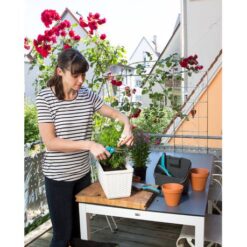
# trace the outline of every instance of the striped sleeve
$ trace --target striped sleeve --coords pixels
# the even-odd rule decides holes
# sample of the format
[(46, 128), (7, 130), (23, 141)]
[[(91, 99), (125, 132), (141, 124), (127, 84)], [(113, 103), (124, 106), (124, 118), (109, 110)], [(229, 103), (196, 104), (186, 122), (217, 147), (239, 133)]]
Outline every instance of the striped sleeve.
[(90, 97), (92, 100), (94, 108), (94, 112), (98, 111), (102, 106), (104, 103), (101, 97), (100, 97), (95, 93), (91, 91), (89, 91), (90, 93)]
[(44, 98), (43, 96), (39, 95), (36, 98), (36, 105), (38, 113), (38, 122), (41, 123), (53, 123), (54, 121), (52, 117), (51, 111), (49, 106), (47, 102)]

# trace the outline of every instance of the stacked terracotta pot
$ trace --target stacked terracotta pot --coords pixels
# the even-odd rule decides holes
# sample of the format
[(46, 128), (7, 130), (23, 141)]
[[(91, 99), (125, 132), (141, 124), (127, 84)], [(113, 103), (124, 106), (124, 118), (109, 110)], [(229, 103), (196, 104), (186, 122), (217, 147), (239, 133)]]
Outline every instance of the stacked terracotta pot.
[(205, 188), (208, 176), (209, 176), (209, 170), (205, 168), (192, 168), (191, 171), (191, 180), (192, 190), (194, 191), (198, 191), (200, 192), (205, 190)]

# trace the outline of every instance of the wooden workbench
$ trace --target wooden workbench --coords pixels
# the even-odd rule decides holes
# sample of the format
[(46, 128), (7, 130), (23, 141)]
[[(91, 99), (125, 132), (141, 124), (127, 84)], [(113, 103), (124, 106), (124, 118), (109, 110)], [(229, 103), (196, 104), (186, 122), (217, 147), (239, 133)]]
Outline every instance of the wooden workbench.
[(76, 196), (76, 201), (78, 202), (89, 203), (120, 207), (138, 209), (145, 210), (149, 205), (154, 197), (154, 193), (147, 191), (137, 191), (132, 189), (132, 192), (130, 197), (115, 199), (107, 199), (103, 190), (99, 182), (96, 182), (79, 192)]

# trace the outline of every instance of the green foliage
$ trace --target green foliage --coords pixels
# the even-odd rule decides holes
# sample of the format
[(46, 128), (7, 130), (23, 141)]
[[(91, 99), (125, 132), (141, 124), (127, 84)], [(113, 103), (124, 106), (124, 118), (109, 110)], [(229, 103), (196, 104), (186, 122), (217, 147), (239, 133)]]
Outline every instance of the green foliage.
[(150, 133), (162, 133), (165, 128), (167, 127), (170, 122), (172, 118), (174, 113), (170, 108), (166, 107), (150, 107), (148, 108), (144, 108), (139, 118), (137, 118), (133, 120), (133, 124), (137, 126), (145, 132)]
[(148, 159), (148, 157), (151, 151), (150, 150), (150, 143), (149, 136), (145, 135), (142, 130), (138, 128), (136, 128), (133, 130), (134, 138), (134, 143), (132, 147), (130, 149), (130, 156), (133, 162), (134, 167), (138, 167), (138, 168), (147, 166), (146, 165), (146, 163)]
[[(101, 144), (106, 147), (106, 146), (117, 147), (117, 143), (119, 142), (120, 137), (123, 130), (123, 125), (118, 122), (101, 116), (102, 115), (96, 114), (94, 118), (94, 129), (93, 140)], [(104, 161), (100, 161), (102, 165), (109, 166), (113, 169), (123, 168), (126, 162), (125, 162), (127, 155), (126, 151), (122, 153), (115, 153), (108, 159)]]
[(108, 118), (100, 117), (102, 116), (98, 115), (97, 116), (95, 119), (95, 140), (105, 146), (110, 146), (115, 147), (117, 144), (121, 135), (123, 127), (119, 122), (112, 120)]
[(39, 140), (39, 132), (37, 116), (37, 110), (35, 105), (29, 103), (25, 103), (24, 116), (25, 137), (25, 143), (30, 143)]
[(27, 234), (39, 226), (45, 222), (50, 219), (50, 215), (48, 213), (47, 215), (39, 217), (35, 220), (34, 221), (34, 222), (30, 224), (26, 227), (25, 226), (24, 232), (25, 236)]
[(101, 161), (101, 164), (107, 166), (109, 165), (113, 170), (116, 169), (124, 169), (126, 163), (126, 159), (127, 153), (122, 153), (122, 152), (120, 153), (114, 153), (111, 157), (104, 161)]
[[(140, 76), (142, 87), (142, 94), (148, 94), (149, 98), (151, 102), (150, 108), (162, 107), (168, 104), (168, 100), (170, 102), (171, 108), (175, 113), (180, 111), (181, 104), (172, 87), (174, 83), (181, 82), (183, 79), (182, 74), (184, 73), (181, 69), (179, 62), (181, 58), (176, 52), (166, 58), (161, 60), (156, 63), (154, 71), (148, 75), (146, 73), (145, 66), (140, 64), (136, 65), (136, 72), (138, 76)], [(157, 84), (161, 89), (158, 93), (155, 87)], [(150, 59), (151, 61), (151, 57), (147, 57)]]

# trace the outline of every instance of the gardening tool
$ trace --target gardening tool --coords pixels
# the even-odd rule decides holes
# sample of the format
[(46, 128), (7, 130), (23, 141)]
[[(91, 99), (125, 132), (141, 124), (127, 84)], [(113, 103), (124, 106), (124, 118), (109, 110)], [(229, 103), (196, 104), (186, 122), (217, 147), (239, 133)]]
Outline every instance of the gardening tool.
[(108, 158), (108, 162), (110, 160), (114, 153), (124, 153), (126, 151), (126, 147), (122, 146), (124, 147), (115, 147), (107, 146), (105, 147), (108, 152), (110, 153), (110, 157)]
[(107, 146), (105, 147), (108, 152), (112, 155), (114, 153), (122, 153), (126, 151), (126, 147), (125, 146), (121, 147), (115, 147)]
[(132, 182), (132, 187), (138, 190), (143, 190), (152, 192), (156, 194), (160, 194), (161, 193), (160, 189), (157, 189), (159, 188), (151, 185), (144, 184), (142, 183)]
[(167, 176), (172, 177), (172, 176), (167, 169), (165, 163), (165, 153), (163, 153), (161, 157), (161, 163), (162, 164), (158, 165), (158, 168), (164, 172)]

